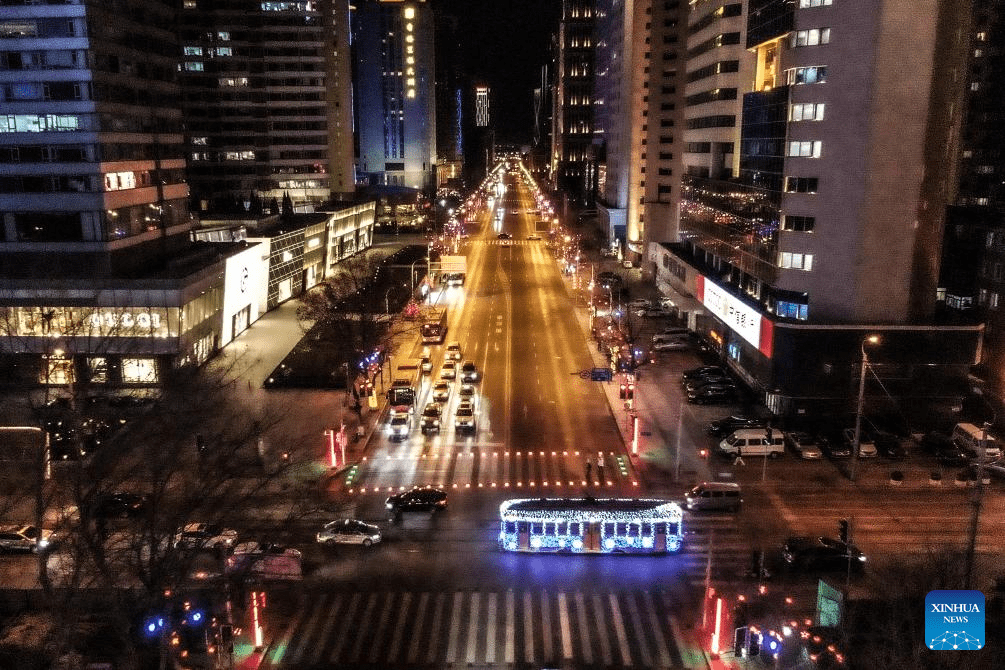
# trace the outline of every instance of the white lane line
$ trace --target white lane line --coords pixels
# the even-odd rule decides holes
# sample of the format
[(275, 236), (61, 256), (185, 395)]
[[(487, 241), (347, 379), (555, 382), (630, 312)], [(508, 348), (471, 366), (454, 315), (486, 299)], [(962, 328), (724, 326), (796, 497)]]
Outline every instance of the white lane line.
[(495, 663), (496, 645), (496, 630), (497, 608), (497, 594), (493, 592), (489, 594), (488, 602), (487, 606), (488, 616), (486, 627), (486, 663)]
[(355, 626), (350, 624), (354, 623), (354, 616), (362, 599), (362, 594), (357, 592), (353, 595), (346, 614), (343, 618), (345, 623), (341, 628), (339, 636), (333, 648), (329, 658), (330, 663), (335, 664), (338, 660), (340, 656), (342, 648), (347, 640), (348, 636), (350, 630), (356, 630)]
[(609, 593), (608, 597), (611, 610), (613, 623), (615, 627), (619, 648), (619, 653), (621, 657), (622, 665), (631, 666), (631, 655), (628, 643), (624, 620), (615, 593)]
[(303, 652), (307, 644), (315, 634), (315, 631), (323, 621), (322, 613), (329, 598), (329, 594), (324, 594), (311, 610), (308, 624), (301, 632), (291, 655), (289, 662), (295, 665), (299, 663)]
[[(418, 657), (419, 645), (422, 638), (423, 624), (430, 596), (429, 592), (424, 592), (420, 596), (416, 614), (412, 638), (410, 642), (407, 657), (407, 662), (411, 664), (415, 663)], [(388, 659), (393, 661), (394, 659)]]
[(650, 623), (650, 628), (655, 635), (660, 663), (661, 667), (671, 667), (672, 662), (666, 638), (664, 634), (662, 623), (658, 617), (652, 595), (649, 591), (644, 591), (644, 599), (647, 613)]
[(561, 636), (563, 659), (573, 659), (571, 632), (566, 594), (562, 591), (558, 596), (559, 619), (560, 623)]
[(467, 619), (469, 626), (468, 631), (466, 653), (466, 661), (469, 665), (474, 664), (476, 658), (479, 627), (480, 599), (481, 593), (476, 591), (471, 596), (471, 608)]
[(401, 605), (397, 610), (399, 618), (393, 634), (386, 661), (390, 664), (395, 662), (400, 649), (406, 623), (408, 620), (409, 609), (413, 595), (409, 592), (405, 592), (403, 596)]
[(639, 651), (642, 658), (642, 665), (648, 667), (652, 667), (652, 659), (644, 633), (645, 629), (643, 626), (636, 601), (633, 593), (629, 592), (626, 596), (628, 603), (629, 613), (638, 644)]
[(525, 592), (523, 597), (524, 613), (524, 632), (525, 652), (524, 663), (532, 663), (535, 657), (534, 651), (533, 626), (533, 617), (531, 599), (530, 593)]
[(366, 636), (357, 633), (361, 631), (368, 631), (370, 628), (369, 620), (376, 608), (378, 593), (373, 591), (369, 596), (363, 613), (356, 627), (357, 635), (349, 660), (351, 663), (356, 664), (360, 659), (362, 652), (363, 646)]
[(444, 593), (439, 593), (437, 596), (436, 608), (434, 614), (430, 636), (427, 663), (431, 664), (435, 663), (438, 650), (438, 642), (440, 635), (440, 631), (445, 603), (446, 598)]
[(464, 592), (456, 592), (454, 595), (449, 634), (446, 661), (453, 664), (457, 659), (457, 649), (459, 632), (461, 625), (461, 614)]
[(315, 649), (313, 654), (305, 661), (307, 665), (313, 665), (321, 662), (320, 656), (326, 641), (328, 640), (336, 621), (340, 620), (340, 611), (347, 596), (341, 593), (336, 595), (335, 600), (328, 612), (325, 625), (318, 639), (319, 643)]
[(577, 612), (577, 619), (582, 645), (582, 653), (584, 662), (588, 665), (592, 665), (593, 661), (592, 645), (587, 622), (584, 594), (580, 591), (576, 591), (575, 597)]
[(541, 595), (542, 623), (543, 655), (545, 659), (551, 659), (553, 651), (552, 629), (550, 611), (550, 600), (548, 592), (544, 591)]
[(601, 650), (603, 661), (605, 667), (612, 665), (613, 661), (609, 640), (607, 636), (608, 628), (605, 621), (606, 619), (603, 606), (599, 594), (593, 594), (591, 599), (595, 618), (597, 623), (596, 630), (601, 643)]
[(506, 592), (506, 637), (504, 655), (504, 662), (512, 665), (515, 661), (515, 609), (514, 594), (512, 590)]

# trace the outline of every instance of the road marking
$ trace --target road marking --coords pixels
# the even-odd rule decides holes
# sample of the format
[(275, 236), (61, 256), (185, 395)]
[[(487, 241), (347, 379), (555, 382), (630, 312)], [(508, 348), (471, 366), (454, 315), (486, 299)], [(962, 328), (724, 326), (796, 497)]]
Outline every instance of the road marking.
[[(427, 591), (420, 596), (416, 614), (415, 625), (411, 642), (410, 641), (407, 657), (408, 664), (413, 664), (418, 657), (419, 643), (422, 638), (422, 634), (424, 619), (430, 595)], [(388, 660), (393, 661), (393, 657)]]
[(648, 667), (652, 667), (652, 657), (649, 651), (644, 635), (645, 629), (643, 626), (635, 598), (633, 593), (630, 592), (625, 595), (628, 602), (629, 613), (634, 629), (637, 634), (638, 645), (640, 654), (642, 658), (642, 665)]
[(316, 628), (325, 620), (321, 615), (328, 600), (329, 594), (324, 594), (322, 598), (318, 600), (310, 612), (308, 619), (309, 623), (300, 633), (299, 638), (290, 657), (290, 663), (295, 665), (299, 663), (303, 652), (308, 642), (314, 636)]
[[(303, 603), (303, 597), (299, 602), (300, 607), (297, 608), (297, 614), (288, 624), (283, 634), (278, 639), (284, 643), (273, 646), (274, 651), (271, 665), (280, 665), (287, 649), (293, 633), (303, 620), (306, 609), (302, 607)], [(268, 660), (263, 657), (263, 661)]]
[(553, 648), (552, 629), (550, 611), (550, 601), (548, 591), (543, 591), (541, 595), (542, 623), (543, 652), (545, 660), (552, 658)]
[(615, 627), (615, 632), (617, 636), (622, 665), (628, 666), (631, 665), (631, 654), (629, 649), (626, 631), (623, 617), (615, 593), (609, 593), (608, 597), (612, 615), (612, 621)]
[(649, 591), (644, 591), (644, 599), (647, 613), (649, 617), (650, 627), (655, 635), (657, 646), (657, 652), (659, 656), (661, 666), (666, 667), (670, 667), (672, 663), (671, 657), (661, 622), (657, 613), (652, 595)]
[(474, 663), (476, 658), (479, 627), (480, 592), (475, 591), (471, 597), (471, 608), (467, 620), (469, 625), (467, 641), (466, 661), (469, 665)]
[(456, 592), (454, 595), (449, 635), (448, 640), (447, 655), (446, 662), (451, 663), (456, 662), (457, 656), (457, 648), (458, 640), (463, 599), (463, 592)]
[(357, 636), (350, 655), (349, 661), (354, 664), (359, 662), (366, 636), (358, 634), (361, 631), (365, 631), (369, 630), (369, 620), (376, 607), (378, 593), (373, 591), (369, 596), (363, 613), (356, 628), (357, 632)]
[(515, 661), (515, 611), (514, 594), (512, 590), (506, 592), (506, 637), (504, 655), (504, 662), (512, 665)]
[(802, 529), (802, 524), (800, 520), (788, 507), (777, 493), (773, 491), (768, 491), (768, 497), (773, 505), (781, 514), (790, 527), (794, 529)]
[(585, 663), (589, 665), (593, 663), (593, 658), (591, 640), (587, 623), (585, 599), (582, 591), (577, 591), (575, 594), (578, 624), (582, 645), (583, 659)]
[(572, 644), (570, 624), (567, 603), (566, 594), (562, 591), (558, 596), (559, 615), (562, 644), (563, 659), (569, 659), (573, 658)]
[[(391, 615), (392, 607), (395, 603), (396, 597), (396, 593), (388, 593), (386, 595), (384, 608), (381, 613), (374, 638), (374, 640), (383, 640), (386, 629)], [(382, 648), (381, 644), (374, 644), (371, 649), (368, 659), (371, 664), (376, 663), (379, 654)]]
[(601, 649), (604, 667), (609, 666), (613, 663), (609, 640), (607, 636), (607, 626), (605, 622), (606, 617), (599, 594), (593, 594), (592, 599), (593, 610), (598, 625), (596, 628), (601, 644)]
[(431, 629), (427, 659), (428, 664), (432, 664), (436, 661), (438, 642), (440, 634), (440, 630), (445, 602), (445, 594), (440, 592), (437, 596), (436, 608)]
[(533, 661), (535, 657), (534, 651), (533, 626), (533, 617), (531, 599), (531, 594), (528, 592), (524, 592), (523, 602), (524, 608), (524, 639), (525, 653), (524, 662), (529, 663)]
[(397, 625), (394, 631), (390, 647), (388, 653), (387, 662), (391, 664), (395, 662), (400, 649), (406, 623), (408, 616), (409, 607), (413, 596), (411, 592), (405, 592), (401, 605), (398, 609), (399, 617)]
[(322, 651), (324, 643), (328, 640), (335, 623), (340, 619), (339, 613), (347, 597), (346, 594), (341, 593), (336, 595), (335, 601), (327, 614), (327, 620), (319, 638), (319, 643), (310, 661), (311, 665), (320, 661), (318, 657)]
[[(332, 650), (329, 660), (332, 664), (336, 663), (340, 656), (342, 648), (348, 639), (348, 636), (351, 626), (344, 624), (341, 628), (338, 639)], [(343, 617), (346, 622), (353, 621), (355, 613), (362, 599), (362, 594), (357, 592), (353, 595), (345, 616)]]
[(489, 594), (488, 605), (487, 603), (488, 618), (486, 628), (486, 663), (495, 663), (496, 633), (497, 603), (497, 594), (493, 592)]

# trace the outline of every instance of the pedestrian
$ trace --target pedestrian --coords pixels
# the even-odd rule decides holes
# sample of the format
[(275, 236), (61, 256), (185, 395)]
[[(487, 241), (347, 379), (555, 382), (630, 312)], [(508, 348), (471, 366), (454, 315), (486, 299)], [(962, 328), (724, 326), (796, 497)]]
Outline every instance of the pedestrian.
[(585, 477), (588, 483), (590, 480), (591, 476), (592, 462), (590, 458), (587, 458), (585, 465)]
[(604, 482), (603, 470), (604, 468), (604, 461), (602, 453), (601, 455), (598, 455), (597, 464), (597, 477), (602, 486)]

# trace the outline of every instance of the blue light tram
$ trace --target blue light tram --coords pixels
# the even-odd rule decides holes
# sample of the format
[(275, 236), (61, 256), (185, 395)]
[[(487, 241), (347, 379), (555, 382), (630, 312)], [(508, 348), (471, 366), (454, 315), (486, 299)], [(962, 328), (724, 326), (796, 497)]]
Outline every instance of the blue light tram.
[(640, 553), (649, 554), (678, 552), (683, 546), (682, 510), (676, 502), (654, 499), (587, 498), (556, 498), (510, 499), (500, 505), (501, 526), (498, 540), (500, 548), (506, 551), (572, 553)]

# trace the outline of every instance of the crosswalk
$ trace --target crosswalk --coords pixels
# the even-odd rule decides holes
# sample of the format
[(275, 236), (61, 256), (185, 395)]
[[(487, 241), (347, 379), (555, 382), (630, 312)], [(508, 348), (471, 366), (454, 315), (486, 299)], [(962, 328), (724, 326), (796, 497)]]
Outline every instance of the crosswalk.
[(488, 240), (475, 240), (470, 244), (490, 246), (540, 246), (546, 244), (546, 243), (540, 240), (522, 240), (514, 239), (508, 240), (490, 239)]
[(585, 487), (597, 491), (636, 490), (640, 484), (626, 456), (613, 451), (545, 450), (534, 451), (506, 449), (491, 443), (481, 443), (473, 441), (432, 447), (420, 445), (404, 447), (364, 460), (355, 468), (345, 473), (343, 480), (348, 491), (354, 493), (399, 491), (414, 486), (433, 486), (450, 490), (501, 490), (561, 493), (581, 490)]
[(269, 649), (263, 668), (340, 668), (477, 667), (682, 668), (681, 653), (674, 638), (675, 614), (682, 606), (667, 589), (606, 591), (584, 588), (572, 590), (473, 590), (449, 592), (417, 591), (317, 591), (305, 595), (279, 639)]

